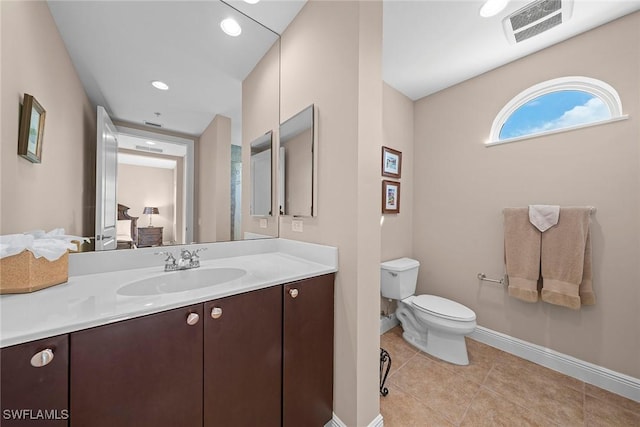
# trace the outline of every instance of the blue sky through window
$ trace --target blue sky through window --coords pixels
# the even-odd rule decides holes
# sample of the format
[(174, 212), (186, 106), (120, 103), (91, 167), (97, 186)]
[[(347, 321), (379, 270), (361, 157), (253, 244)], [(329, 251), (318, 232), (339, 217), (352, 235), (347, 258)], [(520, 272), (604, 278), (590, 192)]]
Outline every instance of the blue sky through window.
[(599, 98), (591, 93), (575, 90), (564, 90), (544, 94), (528, 102), (517, 109), (505, 122), (500, 131), (499, 140), (501, 140), (539, 133), (603, 120), (611, 118), (611, 113), (605, 103)]

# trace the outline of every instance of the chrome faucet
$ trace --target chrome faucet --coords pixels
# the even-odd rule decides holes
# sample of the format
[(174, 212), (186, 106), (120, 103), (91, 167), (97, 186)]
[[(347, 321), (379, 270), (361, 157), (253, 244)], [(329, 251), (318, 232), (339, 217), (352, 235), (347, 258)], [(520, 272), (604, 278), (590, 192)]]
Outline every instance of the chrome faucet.
[(156, 255), (166, 255), (164, 271), (166, 272), (179, 270), (183, 270), (197, 268), (200, 266), (200, 259), (197, 253), (207, 249), (206, 247), (204, 248), (200, 248), (190, 251), (184, 247), (180, 251), (180, 256), (177, 260), (170, 251), (164, 251), (156, 253)]

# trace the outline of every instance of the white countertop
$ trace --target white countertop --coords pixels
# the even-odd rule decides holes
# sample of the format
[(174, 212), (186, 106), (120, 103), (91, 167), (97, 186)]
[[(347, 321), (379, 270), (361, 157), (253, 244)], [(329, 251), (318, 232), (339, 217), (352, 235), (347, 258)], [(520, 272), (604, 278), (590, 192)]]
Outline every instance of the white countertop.
[[(177, 273), (163, 271), (163, 261), (158, 258), (155, 266), (133, 269), (70, 276), (67, 283), (31, 293), (0, 296), (0, 347), (4, 347), (159, 312), (263, 288), (337, 271), (337, 248), (276, 239), (269, 243), (256, 243), (258, 248), (249, 255), (225, 257), (214, 249), (214, 259), (202, 259), (200, 268), (238, 268), (247, 271), (242, 277), (220, 284), (193, 290), (144, 296), (124, 296), (117, 293), (118, 288), (134, 281), (160, 275)], [(239, 243), (243, 249), (251, 247), (251, 243)], [(128, 258), (138, 256), (137, 251), (130, 251)], [(148, 256), (149, 252), (140, 250), (140, 256)], [(113, 255), (106, 255), (105, 260), (113, 259)], [(103, 258), (98, 254), (92, 258)]]

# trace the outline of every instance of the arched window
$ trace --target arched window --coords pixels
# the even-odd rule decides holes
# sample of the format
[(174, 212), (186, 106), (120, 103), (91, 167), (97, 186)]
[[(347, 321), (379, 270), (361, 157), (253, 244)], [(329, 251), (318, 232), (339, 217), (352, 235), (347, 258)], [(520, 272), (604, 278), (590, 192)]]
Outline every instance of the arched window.
[(526, 138), (568, 130), (627, 118), (622, 112), (620, 97), (615, 89), (606, 83), (595, 79), (577, 76), (554, 79), (540, 83), (525, 90), (512, 99), (500, 112), (494, 120), (489, 141), (485, 145), (492, 145), (515, 141)]

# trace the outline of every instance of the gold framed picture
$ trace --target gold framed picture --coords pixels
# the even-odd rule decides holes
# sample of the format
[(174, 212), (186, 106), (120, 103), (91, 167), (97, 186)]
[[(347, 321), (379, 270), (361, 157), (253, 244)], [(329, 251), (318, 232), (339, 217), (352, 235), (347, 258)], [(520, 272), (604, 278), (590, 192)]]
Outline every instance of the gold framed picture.
[(18, 154), (21, 156), (34, 163), (41, 163), (41, 158), (44, 128), (46, 112), (39, 102), (31, 95), (25, 93), (20, 116), (18, 143)]
[(389, 214), (398, 214), (400, 211), (400, 182), (384, 180), (382, 182), (382, 213)]
[(401, 177), (402, 155), (400, 151), (395, 150), (388, 147), (382, 146), (382, 175), (388, 177), (400, 179)]

